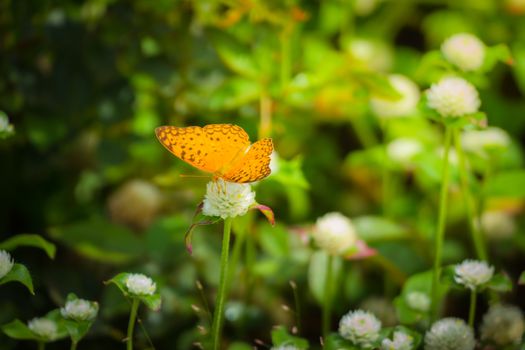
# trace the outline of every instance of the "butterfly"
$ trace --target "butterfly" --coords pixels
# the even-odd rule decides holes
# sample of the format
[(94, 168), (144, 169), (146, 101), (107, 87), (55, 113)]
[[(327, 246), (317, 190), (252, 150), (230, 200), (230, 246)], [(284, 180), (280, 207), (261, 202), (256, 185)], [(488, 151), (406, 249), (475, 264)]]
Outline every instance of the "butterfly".
[(186, 127), (164, 126), (156, 127), (155, 132), (157, 137), (161, 144), (173, 154), (182, 160), (199, 169), (213, 174), (214, 179), (221, 178), (226, 181), (238, 183), (247, 183), (260, 180), (268, 176), (271, 172), (269, 165), (273, 146), (272, 138), (265, 138), (251, 144), (247, 133), (239, 126), (231, 124), (210, 124), (203, 127), (195, 126)]

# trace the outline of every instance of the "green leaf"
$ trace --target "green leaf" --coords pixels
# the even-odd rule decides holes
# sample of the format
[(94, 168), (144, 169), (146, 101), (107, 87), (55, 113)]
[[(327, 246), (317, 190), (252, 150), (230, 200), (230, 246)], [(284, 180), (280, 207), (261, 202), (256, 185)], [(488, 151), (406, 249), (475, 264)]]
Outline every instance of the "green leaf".
[[(93, 323), (95, 319), (91, 320), (83, 320), (79, 321), (70, 319), (64, 319), (64, 324), (72, 340), (77, 343), (86, 335)], [(67, 297), (67, 302), (76, 300), (80, 299), (73, 293), (70, 293)], [(93, 302), (89, 301), (92, 307), (96, 308), (97, 312), (99, 307), (97, 302)]]
[(523, 271), (520, 276), (518, 282), (518, 284), (523, 285), (525, 285), (525, 271)]
[(219, 56), (228, 68), (242, 76), (250, 78), (256, 78), (259, 74), (259, 67), (252, 57), (251, 51), (249, 47), (241, 42), (233, 36), (225, 32), (219, 31), (210, 31), (209, 34), (212, 42)]
[(394, 101), (399, 99), (403, 96), (392, 86), (388, 77), (382, 74), (371, 72), (364, 73), (354, 73), (353, 78), (367, 88), (372, 95), (383, 98), (390, 99)]
[(64, 244), (72, 248), (80, 254), (91, 259), (105, 263), (118, 264), (122, 264), (128, 262), (141, 256), (144, 251), (144, 245), (138, 237), (129, 230), (123, 227), (115, 225), (102, 218), (92, 220), (73, 224), (67, 226), (51, 228), (50, 235)]
[(48, 256), (53, 259), (55, 257), (56, 249), (54, 244), (44, 239), (42, 236), (34, 234), (19, 234), (4, 241), (0, 243), (0, 249), (6, 250), (10, 251), (20, 246), (29, 246), (39, 248), (45, 251)]
[(498, 45), (485, 48), (485, 56), (483, 64), (480, 71), (487, 72), (493, 69), (495, 65), (499, 62), (503, 62), (509, 64), (511, 64), (513, 60), (512, 55), (508, 46), (504, 44), (500, 44)]
[(324, 346), (323, 350), (362, 350), (359, 346), (355, 346), (349, 341), (343, 338), (338, 334), (334, 333), (332, 333), (325, 339)]
[(522, 185), (525, 184), (525, 170), (517, 170), (515, 171), (511, 171), (499, 173), (488, 179), (485, 189), (485, 196), (492, 197), (500, 197), (525, 198), (525, 186)]
[(405, 228), (391, 220), (377, 216), (363, 216), (352, 219), (359, 237), (366, 241), (368, 243), (377, 241), (394, 240), (404, 239), (408, 238), (408, 233)]
[(491, 279), (486, 285), (487, 288), (498, 292), (509, 292), (511, 291), (513, 287), (512, 282), (508, 276), (502, 273), (499, 273), (494, 275)]
[(149, 308), (155, 311), (159, 310), (161, 306), (161, 297), (159, 293), (158, 287), (154, 294), (150, 295), (137, 295), (130, 293), (126, 285), (127, 278), (132, 274), (128, 273), (120, 273), (108, 281), (105, 282), (105, 284), (115, 284), (121, 291), (125, 297), (138, 299), (142, 302)]
[[(322, 305), (326, 288), (326, 275), (328, 260), (328, 256), (323, 250), (318, 250), (312, 254), (308, 271), (308, 283), (311, 293), (319, 304)], [(333, 257), (332, 259), (333, 265), (332, 276), (339, 276), (342, 268), (342, 260), (338, 257)], [(332, 278), (332, 290), (335, 295), (336, 291), (336, 288), (338, 284), (336, 284), (336, 278)]]
[(271, 334), (273, 346), (295, 346), (297, 349), (304, 350), (308, 349), (309, 345), (308, 341), (302, 338), (294, 336), (289, 333), (285, 327), (280, 326), (273, 330)]
[(236, 343), (232, 343), (228, 348), (228, 350), (253, 350), (253, 346), (247, 343), (235, 342)]
[(233, 110), (255, 101), (260, 97), (261, 89), (259, 83), (251, 79), (240, 77), (234, 77), (227, 80), (214, 91), (209, 101), (209, 107), (213, 110)]
[(4, 277), (0, 278), (0, 285), (10, 282), (14, 281), (19, 282), (26, 286), (30, 293), (34, 295), (34, 289), (31, 276), (29, 271), (25, 266), (21, 264), (15, 263), (12, 268), (10, 272), (5, 275)]

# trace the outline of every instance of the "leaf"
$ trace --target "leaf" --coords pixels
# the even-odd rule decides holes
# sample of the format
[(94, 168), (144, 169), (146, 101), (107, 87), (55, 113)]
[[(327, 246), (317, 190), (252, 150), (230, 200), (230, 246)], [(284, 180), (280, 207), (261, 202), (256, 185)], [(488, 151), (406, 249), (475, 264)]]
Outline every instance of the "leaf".
[(257, 203), (251, 208), (256, 209), (258, 209), (268, 220), (271, 225), (274, 226), (275, 224), (275, 216), (273, 210), (269, 207), (268, 206)]
[(14, 281), (19, 282), (26, 286), (30, 293), (34, 295), (34, 289), (31, 276), (29, 271), (25, 266), (21, 264), (15, 263), (12, 268), (10, 272), (5, 275), (4, 277), (0, 278), (0, 285), (10, 282)]
[[(64, 319), (64, 324), (72, 340), (77, 343), (86, 335), (93, 323), (95, 319), (89, 320), (80, 320), (80, 321), (69, 319)], [(67, 297), (67, 302), (68, 302), (80, 299), (73, 293), (70, 293)], [(98, 314), (99, 307), (97, 302), (88, 301), (92, 307), (96, 308)]]
[(0, 243), (0, 249), (6, 250), (10, 251), (20, 246), (29, 246), (39, 248), (45, 251), (48, 256), (53, 259), (55, 257), (56, 249), (54, 244), (44, 239), (42, 236), (34, 234), (19, 234), (4, 241)]
[(324, 350), (361, 350), (359, 347), (355, 346), (349, 341), (343, 338), (338, 334), (334, 333), (332, 333), (325, 339), (324, 344)]
[(359, 237), (368, 243), (377, 241), (394, 240), (404, 239), (408, 238), (408, 233), (406, 229), (398, 224), (388, 219), (377, 216), (362, 216), (353, 219), (353, 222)]
[(393, 101), (400, 99), (402, 96), (392, 85), (388, 77), (382, 74), (370, 72), (364, 73), (354, 73), (353, 76), (354, 78), (369, 90), (370, 94), (374, 95), (374, 96), (392, 100)]
[(299, 350), (304, 350), (308, 349), (309, 345), (308, 341), (305, 339), (291, 335), (284, 326), (279, 326), (271, 332), (272, 342), (274, 346), (293, 346)]
[(126, 284), (127, 278), (132, 274), (128, 273), (120, 273), (108, 281), (105, 282), (105, 284), (115, 284), (121, 291), (125, 297), (138, 299), (146, 305), (146, 306), (154, 311), (158, 311), (161, 306), (161, 297), (158, 288), (153, 295), (136, 295), (129, 292)]
[(123, 227), (115, 225), (106, 220), (101, 218), (97, 218), (89, 221), (80, 222), (66, 226), (51, 228), (50, 235), (64, 244), (72, 248), (80, 254), (88, 258), (105, 263), (120, 264), (128, 262), (141, 256), (144, 251), (144, 246), (140, 239), (129, 230)]
[(512, 55), (508, 46), (504, 44), (501, 44), (485, 48), (485, 56), (483, 64), (480, 71), (487, 72), (492, 70), (495, 65), (499, 62), (503, 62), (507, 64), (512, 64), (513, 60)]
[(225, 82), (215, 90), (208, 101), (210, 109), (218, 111), (233, 110), (255, 101), (260, 98), (261, 88), (258, 82), (251, 79), (240, 77), (234, 77), (223, 81)]
[[(320, 250), (313, 253), (310, 259), (310, 263), (308, 271), (308, 283), (310, 291), (318, 303), (322, 305), (324, 298), (326, 287), (326, 275), (328, 260), (328, 255), (324, 251)], [(338, 286), (335, 276), (339, 276), (342, 268), (342, 260), (338, 257), (333, 257), (332, 260), (333, 265), (332, 270), (332, 292), (336, 295), (336, 286)]]
[(506, 274), (500, 273), (494, 275), (491, 279), (486, 285), (487, 288), (497, 292), (509, 292), (511, 291), (513, 287), (512, 282)]
[(488, 179), (485, 189), (485, 196), (494, 197), (504, 197), (521, 198), (525, 197), (525, 186), (522, 184), (525, 184), (525, 170), (519, 170), (515, 171), (510, 171), (499, 173)]
[(186, 247), (191, 256), (193, 252), (192, 244), (191, 242), (194, 229), (198, 226), (209, 225), (213, 224), (221, 220), (218, 218), (212, 218), (205, 216), (202, 212), (203, 205), (204, 205), (202, 201), (197, 207), (192, 220), (192, 223), (184, 235), (184, 239)]
[(253, 60), (251, 51), (247, 45), (245, 45), (233, 36), (223, 31), (210, 31), (209, 34), (212, 42), (219, 56), (228, 68), (242, 76), (250, 78), (256, 78), (259, 74), (259, 69), (256, 62)]
[(520, 276), (518, 282), (518, 284), (523, 285), (525, 285), (525, 271), (523, 271)]
[(60, 315), (60, 311), (56, 309), (50, 312), (43, 317), (50, 320), (55, 322), (57, 326), (57, 331), (56, 336), (52, 339), (47, 339), (40, 336), (36, 334), (30, 330), (27, 324), (17, 319), (1, 327), (3, 332), (11, 338), (21, 340), (32, 340), (40, 342), (50, 342), (65, 338), (68, 334), (66, 329), (64, 325), (64, 322)]

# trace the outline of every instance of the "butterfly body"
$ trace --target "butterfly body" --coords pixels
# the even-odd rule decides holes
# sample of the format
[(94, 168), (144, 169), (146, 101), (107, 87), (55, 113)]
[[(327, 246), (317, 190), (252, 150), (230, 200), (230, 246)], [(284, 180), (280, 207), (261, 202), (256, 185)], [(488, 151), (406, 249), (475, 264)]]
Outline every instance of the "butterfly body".
[(176, 156), (191, 165), (199, 169), (213, 174), (213, 178), (221, 178), (227, 181), (239, 183), (246, 183), (261, 180), (270, 174), (270, 156), (273, 150), (272, 139), (264, 138), (250, 145), (249, 136), (240, 126), (229, 124), (210, 124), (203, 127), (194, 126), (186, 127), (162, 126), (155, 129), (156, 136), (163, 146)]

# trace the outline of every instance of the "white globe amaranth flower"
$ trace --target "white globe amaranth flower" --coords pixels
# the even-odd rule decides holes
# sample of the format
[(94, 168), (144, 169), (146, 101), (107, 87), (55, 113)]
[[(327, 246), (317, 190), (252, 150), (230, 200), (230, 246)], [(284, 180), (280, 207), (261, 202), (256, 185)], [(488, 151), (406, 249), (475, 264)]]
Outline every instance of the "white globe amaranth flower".
[(479, 69), (483, 64), (485, 57), (485, 45), (477, 36), (467, 33), (460, 33), (452, 36), (445, 40), (441, 46), (441, 51), (446, 60), (455, 65), (463, 71), (474, 71)]
[(372, 313), (361, 310), (357, 310), (349, 312), (341, 318), (339, 325), (339, 332), (342, 337), (350, 341), (355, 345), (365, 348), (372, 348), (374, 344), (379, 338), (379, 333), (381, 329), (381, 323)]
[(58, 334), (58, 328), (56, 323), (52, 320), (44, 318), (35, 318), (28, 322), (28, 328), (36, 335), (48, 340), (52, 340), (56, 338)]
[(130, 293), (137, 296), (144, 295), (153, 295), (156, 290), (156, 285), (151, 278), (142, 274), (129, 274), (125, 282), (127, 288)]
[(293, 345), (279, 345), (281, 346), (273, 347), (272, 346), (271, 350), (303, 350)]
[(0, 250), (0, 279), (7, 275), (12, 269), (14, 265), (14, 262), (11, 256), (8, 252), (4, 250)]
[(386, 149), (388, 157), (393, 161), (405, 167), (409, 167), (412, 162), (414, 157), (421, 153), (423, 149), (421, 142), (416, 139), (408, 138), (399, 138), (392, 141), (388, 144)]
[(391, 69), (393, 61), (393, 55), (392, 50), (385, 42), (378, 40), (372, 40), (365, 38), (352, 38), (352, 40), (345, 45), (346, 49), (356, 61), (375, 71), (385, 72)]
[(371, 107), (374, 114), (383, 118), (404, 117), (409, 116), (414, 113), (420, 98), (420, 91), (418, 85), (404, 75), (390, 75), (389, 78), (390, 83), (393, 87), (401, 96), (397, 99), (388, 99), (376, 96), (372, 97), (370, 100)]
[(454, 279), (457, 283), (462, 285), (471, 290), (476, 290), (480, 286), (490, 281), (493, 276), (494, 272), (494, 267), (490, 266), (484, 261), (466, 260), (461, 263), (456, 265), (454, 269)]
[(461, 137), (461, 142), (464, 149), (471, 152), (484, 154), (484, 152), (494, 150), (501, 150), (507, 148), (511, 143), (511, 138), (505, 130), (495, 127), (490, 127), (484, 130), (470, 130), (463, 133)]
[(430, 298), (426, 293), (417, 291), (413, 291), (413, 292), (408, 293), (405, 298), (405, 300), (408, 306), (413, 309), (422, 312), (428, 312), (430, 309), (431, 304), (431, 300)]
[(251, 190), (251, 186), (247, 184), (232, 183), (219, 179), (215, 181), (210, 181), (207, 185), (207, 189), (203, 205), (203, 214), (209, 216), (217, 216), (223, 219), (244, 215), (255, 202), (255, 192)]
[(357, 235), (354, 226), (349, 218), (338, 212), (331, 212), (317, 219), (312, 235), (318, 247), (332, 255), (342, 255), (355, 245), (357, 241)]
[(497, 304), (491, 306), (486, 314), (484, 315), (480, 331), (481, 331), (481, 340), (500, 346), (506, 346), (520, 343), (525, 330), (525, 321), (522, 311), (517, 306)]
[(414, 340), (412, 336), (403, 332), (395, 331), (393, 335), (393, 339), (383, 339), (381, 346), (381, 350), (411, 350), (414, 344), (413, 343)]
[(482, 230), (486, 237), (492, 240), (503, 240), (509, 238), (513, 236), (517, 230), (517, 225), (513, 216), (505, 211), (485, 211), (481, 216), (480, 222)]
[(138, 179), (134, 179), (125, 183), (114, 192), (110, 196), (108, 200), (108, 207), (110, 215), (113, 221), (133, 228), (144, 229), (152, 222), (159, 212), (162, 206), (162, 195), (158, 188), (154, 185), (147, 181)]
[(438, 112), (443, 117), (460, 117), (464, 115), (472, 114), (477, 112), (481, 104), (478, 93), (475, 87), (463, 78), (457, 77), (444, 77), (437, 84), (433, 84), (426, 92), (428, 106)]
[(4, 113), (5, 112), (0, 111), (0, 136), (6, 136), (11, 134), (14, 132), (14, 128), (12, 124), (10, 124), (8, 116)]
[(473, 331), (462, 319), (452, 318), (445, 318), (438, 321), (433, 324), (429, 331), (426, 332), (424, 342), (425, 343), (424, 350), (473, 350), (475, 346), (475, 340)]
[(64, 318), (73, 320), (78, 321), (90, 321), (96, 318), (98, 311), (98, 304), (82, 299), (74, 299), (66, 302), (65, 306), (60, 309), (61, 314)]

